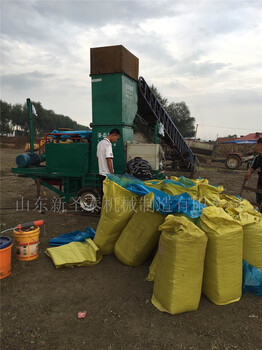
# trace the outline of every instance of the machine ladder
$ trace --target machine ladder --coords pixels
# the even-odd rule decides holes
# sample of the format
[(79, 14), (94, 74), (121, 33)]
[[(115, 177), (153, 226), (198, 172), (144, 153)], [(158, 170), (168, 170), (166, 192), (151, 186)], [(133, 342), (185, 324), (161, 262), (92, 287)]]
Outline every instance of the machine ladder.
[(165, 133), (165, 140), (168, 145), (175, 151), (176, 156), (179, 160), (181, 165), (189, 171), (193, 171), (196, 160), (195, 156), (190, 148), (186, 143), (183, 137), (179, 131), (175, 124), (166, 111), (160, 102), (153, 93), (146, 82), (143, 77), (139, 77), (139, 83), (138, 81), (139, 91), (139, 111), (147, 121), (152, 120), (152, 113), (158, 122), (163, 124), (164, 129)]

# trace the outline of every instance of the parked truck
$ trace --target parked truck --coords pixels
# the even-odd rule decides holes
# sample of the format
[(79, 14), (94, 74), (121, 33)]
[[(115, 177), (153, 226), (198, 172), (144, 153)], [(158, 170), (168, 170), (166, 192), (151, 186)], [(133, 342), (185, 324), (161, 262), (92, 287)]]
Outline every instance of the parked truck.
[(205, 155), (210, 158), (212, 162), (220, 162), (225, 164), (228, 169), (239, 169), (244, 162), (248, 167), (252, 161), (254, 157), (253, 150), (254, 145), (254, 141), (242, 143), (230, 142), (223, 143), (213, 142), (201, 142), (197, 140), (185, 140), (195, 154)]

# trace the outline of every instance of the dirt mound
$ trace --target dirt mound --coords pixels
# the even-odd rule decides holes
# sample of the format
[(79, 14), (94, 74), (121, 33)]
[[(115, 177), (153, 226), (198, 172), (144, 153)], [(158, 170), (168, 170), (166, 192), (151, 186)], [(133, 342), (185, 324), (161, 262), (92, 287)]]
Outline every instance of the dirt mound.
[[(0, 139), (0, 147), (3, 148), (7, 148), (16, 149), (25, 147), (26, 143), (29, 142), (29, 136), (14, 136), (16, 137), (1, 136)], [(36, 138), (34, 140), (35, 143), (38, 143), (40, 139)]]

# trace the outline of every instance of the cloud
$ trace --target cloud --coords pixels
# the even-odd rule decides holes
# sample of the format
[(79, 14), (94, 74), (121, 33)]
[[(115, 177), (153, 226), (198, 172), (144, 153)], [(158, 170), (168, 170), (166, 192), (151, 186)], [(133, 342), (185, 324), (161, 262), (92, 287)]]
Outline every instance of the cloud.
[(199, 63), (191, 62), (179, 62), (174, 68), (173, 66), (174, 71), (180, 76), (189, 76), (196, 77), (211, 76), (223, 68), (227, 66), (225, 63), (219, 62), (203, 62)]
[[(159, 3), (154, 1), (60, 1), (56, 1), (47, 0), (43, 1), (2, 1), (2, 10), (5, 14), (2, 18), (2, 34), (17, 38), (23, 38), (29, 40), (47, 40), (55, 27), (63, 27), (70, 26), (71, 28), (81, 28), (84, 30), (88, 30), (102, 26), (109, 25), (124, 25), (130, 28), (136, 26), (141, 22), (147, 19), (158, 18), (165, 15), (167, 6), (169, 7), (169, 15), (175, 15), (177, 10), (171, 6), (169, 1), (163, 1)], [(12, 27), (9, 23), (13, 23)], [(53, 38), (55, 41), (55, 34)]]
[(51, 74), (45, 74), (40, 72), (34, 71), (35, 72), (31, 72), (19, 74), (11, 74), (3, 75), (1, 79), (1, 83), (4, 89), (5, 87), (6, 86), (11, 87), (15, 90), (22, 89), (30, 89), (38, 87), (43, 85), (46, 79), (50, 78), (55, 76)]
[[(21, 1), (1, 1), (2, 25), (1, 31), (2, 95), (8, 102), (24, 102), (27, 96), (42, 103), (44, 107), (75, 118), (82, 123), (91, 121), (91, 86), (89, 74), (90, 48), (96, 47), (122, 44), (140, 59), (140, 75), (144, 76), (148, 83), (156, 86), (164, 97), (176, 102), (184, 100), (192, 111), (192, 115), (207, 121), (218, 120), (225, 124), (231, 117), (235, 124), (247, 125), (246, 114), (252, 113), (253, 125), (261, 123), (261, 107), (260, 103), (262, 87), (261, 69), (262, 53), (259, 40), (262, 30), (261, 1), (255, 1), (153, 1), (114, 1), (22, 0)], [(210, 128), (210, 135), (216, 132)], [(224, 120), (221, 116), (228, 116)]]
[(166, 9), (169, 8), (170, 15), (174, 15), (177, 13), (176, 8), (170, 6), (170, 1), (160, 1), (162, 2), (154, 1), (74, 1), (73, 6), (72, 7), (72, 2), (68, 1), (52, 2), (54, 1), (37, 1), (34, 5), (34, 9), (41, 15), (46, 16), (78, 25), (83, 25), (86, 27), (96, 27), (107, 24), (126, 24), (131, 25), (147, 19), (148, 18), (158, 18), (164, 16), (166, 13)]
[(208, 100), (209, 102), (215, 104), (213, 105), (217, 105), (217, 103), (230, 105), (233, 106), (239, 106), (239, 108), (243, 108), (243, 104), (247, 107), (251, 105), (258, 106), (259, 104), (260, 108), (260, 112), (261, 112), (262, 106), (262, 93), (261, 89), (226, 89), (226, 90), (218, 92), (209, 93), (205, 96)]

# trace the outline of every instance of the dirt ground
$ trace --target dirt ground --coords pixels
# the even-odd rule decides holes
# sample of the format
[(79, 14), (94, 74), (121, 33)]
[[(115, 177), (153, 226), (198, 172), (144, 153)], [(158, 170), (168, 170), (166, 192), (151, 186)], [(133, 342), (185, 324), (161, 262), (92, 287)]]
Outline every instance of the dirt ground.
[[(82, 230), (88, 226), (97, 227), (99, 217), (83, 216), (70, 211), (64, 213), (51, 211), (52, 192), (42, 190), (41, 195), (50, 201), (46, 203), (47, 211), (40, 212), (36, 204), (36, 191), (32, 180), (19, 178), (11, 174), (10, 168), (15, 165), (15, 157), (24, 150), (1, 149), (1, 231), (21, 223), (39, 219), (45, 219), (45, 228), (41, 227), (39, 256), (35, 261), (23, 262), (16, 260), (14, 245), (12, 249), (12, 275), (1, 280), (1, 350), (55, 349), (68, 350), (90, 349), (107, 350), (199, 349), (261, 349), (262, 339), (262, 298), (249, 293), (245, 294), (239, 302), (224, 306), (218, 306), (210, 302), (206, 297), (202, 295), (198, 311), (173, 316), (159, 311), (151, 304), (153, 284), (146, 281), (150, 260), (141, 266), (134, 268), (122, 265), (114, 256), (104, 256), (98, 265), (91, 267), (80, 267), (56, 269), (51, 259), (44, 254), (50, 238), (74, 230)], [(208, 178), (211, 184), (224, 186), (227, 194), (239, 194), (246, 168), (236, 171), (228, 171), (223, 165), (205, 164), (198, 171), (197, 176)], [(242, 196), (254, 202), (255, 194), (244, 192)], [(77, 319), (78, 311), (88, 311), (85, 319)], [(254, 188), (257, 181), (255, 177), (248, 184)], [(15, 240), (10, 230), (4, 234)], [(21, 210), (21, 195), (24, 199), (24, 210)], [(27, 200), (31, 208), (27, 212)]]

